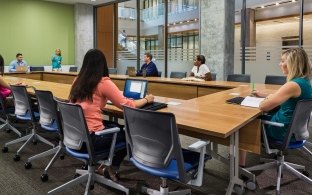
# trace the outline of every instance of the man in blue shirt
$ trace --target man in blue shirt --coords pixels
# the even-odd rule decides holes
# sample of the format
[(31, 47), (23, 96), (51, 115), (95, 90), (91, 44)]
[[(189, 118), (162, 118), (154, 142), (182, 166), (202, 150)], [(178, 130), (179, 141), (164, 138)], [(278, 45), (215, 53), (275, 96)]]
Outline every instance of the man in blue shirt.
[(9, 72), (16, 72), (16, 67), (19, 66), (27, 66), (27, 62), (23, 60), (23, 56), (22, 53), (17, 53), (16, 56), (16, 60), (14, 60), (10, 63), (9, 68)]
[(144, 56), (144, 62), (145, 62), (142, 66), (140, 70), (138, 71), (136, 75), (139, 76), (143, 76), (143, 70), (146, 70), (146, 76), (153, 76), (158, 77), (158, 71), (156, 66), (154, 62), (150, 61), (152, 60), (152, 55), (149, 53), (145, 53)]

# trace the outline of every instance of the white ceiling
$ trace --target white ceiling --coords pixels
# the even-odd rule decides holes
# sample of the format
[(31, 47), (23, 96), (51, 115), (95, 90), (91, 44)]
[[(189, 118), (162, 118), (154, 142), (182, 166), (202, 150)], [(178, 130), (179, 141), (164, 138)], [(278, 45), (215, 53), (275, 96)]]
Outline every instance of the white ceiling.
[(113, 2), (116, 0), (98, 0), (94, 1), (88, 0), (43, 0), (46, 1), (55, 2), (69, 4), (83, 3), (86, 4), (98, 5), (111, 2)]

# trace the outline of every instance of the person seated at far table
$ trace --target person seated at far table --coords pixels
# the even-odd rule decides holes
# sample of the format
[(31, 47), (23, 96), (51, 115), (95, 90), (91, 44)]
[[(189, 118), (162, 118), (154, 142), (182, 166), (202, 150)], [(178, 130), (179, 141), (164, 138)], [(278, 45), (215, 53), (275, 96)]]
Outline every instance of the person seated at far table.
[(202, 55), (197, 55), (195, 59), (194, 60), (194, 66), (191, 71), (190, 76), (191, 77), (193, 77), (203, 79), (206, 81), (208, 81), (212, 80), (212, 78), (210, 70), (206, 64), (205, 63), (205, 57)]
[[(152, 54), (148, 53), (145, 53), (144, 56), (144, 62), (145, 62), (142, 66), (140, 70), (137, 72), (136, 76), (151, 76), (158, 77), (158, 70), (155, 64), (152, 60)], [(146, 75), (143, 75), (143, 72), (146, 71)]]
[(17, 53), (16, 55), (16, 59), (11, 62), (9, 66), (9, 72), (16, 72), (16, 67), (19, 66), (27, 66), (27, 63), (24, 59), (23, 61), (23, 57), (22, 53)]

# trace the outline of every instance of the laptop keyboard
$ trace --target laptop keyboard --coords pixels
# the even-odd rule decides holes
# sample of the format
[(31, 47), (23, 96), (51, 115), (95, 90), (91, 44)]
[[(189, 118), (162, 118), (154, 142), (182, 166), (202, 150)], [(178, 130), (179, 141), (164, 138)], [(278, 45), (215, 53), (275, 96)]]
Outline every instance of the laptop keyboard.
[(141, 109), (147, 110), (151, 110), (155, 111), (160, 109), (163, 108), (167, 107), (167, 104), (158, 102), (155, 102), (147, 104), (140, 108)]

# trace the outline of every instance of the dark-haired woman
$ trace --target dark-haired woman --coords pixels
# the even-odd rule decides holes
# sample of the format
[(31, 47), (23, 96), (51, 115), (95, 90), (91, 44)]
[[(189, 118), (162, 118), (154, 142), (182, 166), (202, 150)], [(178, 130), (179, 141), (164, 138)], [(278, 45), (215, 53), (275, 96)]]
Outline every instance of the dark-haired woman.
[[(131, 100), (123, 96), (122, 94), (115, 84), (110, 80), (108, 70), (107, 63), (104, 54), (99, 50), (95, 49), (91, 49), (85, 55), (81, 69), (77, 77), (72, 86), (69, 98), (71, 102), (80, 104), (83, 110), (88, 128), (90, 132), (95, 152), (100, 152), (109, 149), (112, 139), (112, 135), (95, 135), (95, 132), (118, 126), (119, 125), (108, 121), (103, 121), (102, 116), (102, 110), (105, 106), (108, 100), (109, 100), (116, 106), (121, 109), (124, 104), (131, 107), (141, 107), (148, 103), (154, 102), (154, 95), (147, 95), (145, 98), (137, 100)], [(116, 151), (112, 165), (115, 167), (119, 167), (126, 154), (126, 148)], [(102, 172), (103, 175), (107, 170), (112, 180), (118, 180), (117, 176), (112, 169), (112, 167), (106, 167)], [(124, 142), (125, 138), (124, 131), (119, 131), (116, 142)]]
[(10, 85), (4, 81), (4, 79), (2, 78), (4, 74), (4, 60), (2, 56), (0, 54), (0, 76), (1, 74), (0, 79), (0, 95), (4, 100), (6, 106), (14, 106), (14, 103), (12, 98), (6, 98), (11, 95)]

